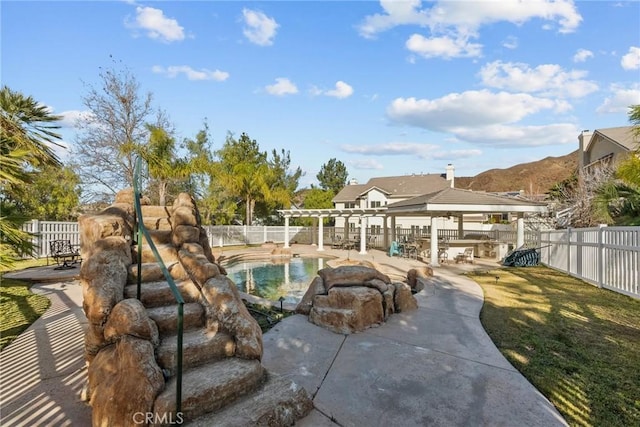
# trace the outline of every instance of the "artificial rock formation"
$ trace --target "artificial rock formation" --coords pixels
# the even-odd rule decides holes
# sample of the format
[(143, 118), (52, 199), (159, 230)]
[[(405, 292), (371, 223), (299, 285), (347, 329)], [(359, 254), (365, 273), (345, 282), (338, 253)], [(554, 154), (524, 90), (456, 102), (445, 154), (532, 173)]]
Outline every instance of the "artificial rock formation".
[(334, 268), (326, 268), (318, 271), (318, 275), (312, 282), (296, 309), (297, 313), (308, 315), (311, 322), (334, 332), (345, 334), (359, 332), (382, 323), (393, 313), (417, 309), (417, 303), (408, 284), (400, 282), (393, 283), (388, 276), (371, 267), (359, 265), (345, 265)]
[[(132, 245), (135, 235), (135, 216), (133, 206), (133, 191), (123, 191), (116, 196), (116, 203), (99, 214), (82, 216), (80, 220), (83, 261), (80, 273), (84, 299), (83, 307), (89, 323), (85, 337), (85, 355), (88, 365), (88, 383), (84, 392), (92, 407), (92, 422), (94, 426), (119, 426), (136, 425), (135, 414), (175, 408), (175, 318), (175, 302), (152, 252), (143, 246), (141, 253)], [(213, 255), (195, 203), (188, 194), (180, 194), (172, 206), (148, 206), (148, 200), (143, 200), (144, 221), (169, 272), (176, 282), (185, 301), (185, 342), (189, 342), (183, 361), (184, 379), (183, 401), (184, 420), (189, 420), (220, 408), (265, 382), (266, 374), (260, 364), (263, 350), (261, 329), (244, 304), (234, 283), (227, 278), (224, 268), (217, 263)], [(275, 425), (288, 425), (305, 415), (313, 407), (306, 391), (296, 388), (294, 392), (270, 397), (273, 407), (270, 413)], [(239, 376), (202, 375), (202, 372), (227, 372), (235, 365)], [(138, 273), (144, 284), (141, 301), (134, 297)], [(293, 412), (281, 415), (282, 408), (298, 408)], [(144, 266), (139, 273), (136, 266), (139, 257)], [(188, 387), (197, 377), (199, 387)]]

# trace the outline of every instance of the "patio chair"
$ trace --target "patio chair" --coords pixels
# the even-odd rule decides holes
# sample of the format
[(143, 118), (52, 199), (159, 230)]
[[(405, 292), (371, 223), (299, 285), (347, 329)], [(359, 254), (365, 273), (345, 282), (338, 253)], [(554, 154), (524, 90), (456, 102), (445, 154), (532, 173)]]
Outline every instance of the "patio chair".
[(467, 263), (473, 263), (473, 248), (465, 248), (464, 252), (458, 254), (455, 258), (456, 263), (462, 262)]
[(395, 255), (401, 255), (398, 244), (396, 241), (392, 241), (391, 244), (389, 251), (389, 256), (391, 257)]

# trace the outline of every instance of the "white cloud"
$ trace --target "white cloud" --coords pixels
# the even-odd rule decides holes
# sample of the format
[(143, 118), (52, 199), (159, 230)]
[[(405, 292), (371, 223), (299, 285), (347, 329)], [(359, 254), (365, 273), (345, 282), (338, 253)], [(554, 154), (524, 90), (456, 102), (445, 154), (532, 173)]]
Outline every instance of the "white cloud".
[(273, 18), (269, 17), (262, 12), (244, 8), (242, 12), (245, 26), (243, 30), (243, 33), (248, 40), (255, 44), (262, 46), (268, 46), (273, 44), (273, 40), (280, 25)]
[(486, 90), (480, 91), (468, 91), (461, 93), (453, 93), (437, 99), (396, 98), (387, 108), (387, 117), (395, 122), (437, 131), (454, 132), (461, 128), (475, 128), (498, 124), (513, 123), (518, 121), (529, 115), (545, 110), (552, 110), (558, 112), (563, 112), (572, 108), (566, 101), (541, 98), (522, 93), (514, 94), (503, 92), (496, 93)]
[(155, 64), (152, 68), (152, 72), (159, 74), (163, 74), (170, 78), (175, 78), (180, 74), (184, 74), (188, 80), (197, 81), (205, 80), (224, 81), (229, 78), (229, 73), (224, 71), (216, 70), (212, 71), (207, 69), (196, 70), (186, 65), (163, 67)]
[(601, 105), (597, 107), (596, 112), (601, 114), (612, 113), (628, 113), (628, 109), (630, 105), (636, 105), (640, 104), (640, 84), (636, 83), (630, 87), (626, 87), (619, 85), (611, 85), (610, 89), (611, 95), (605, 99)]
[(374, 159), (360, 159), (356, 160), (347, 161), (349, 162), (347, 163), (355, 169), (364, 170), (379, 170), (383, 169), (383, 165)]
[(431, 32), (454, 28), (459, 32), (474, 32), (483, 25), (499, 22), (509, 22), (519, 25), (533, 19), (540, 19), (545, 20), (545, 25), (557, 23), (559, 32), (564, 33), (574, 32), (580, 24), (582, 19), (575, 6), (573, 0), (543, 0), (531, 1), (507, 0), (484, 2), (470, 2), (447, 1), (429, 2), (430, 7), (423, 8), (420, 0), (399, 1), (391, 0), (380, 0), (383, 13), (366, 16), (363, 21), (358, 27), (359, 32), (363, 37), (372, 38), (378, 33), (400, 25), (416, 25), (430, 28)]
[(314, 85), (308, 91), (311, 96), (318, 96), (322, 95), (327, 96), (343, 99), (351, 96), (354, 92), (353, 87), (343, 81), (337, 81), (334, 89), (328, 90), (323, 90)]
[(516, 49), (518, 46), (518, 39), (514, 36), (509, 36), (502, 42), (502, 46), (508, 49)]
[(185, 38), (184, 29), (175, 19), (165, 17), (162, 10), (150, 7), (144, 7), (138, 6), (136, 9), (136, 16), (133, 22), (126, 21), (127, 26), (145, 31), (148, 37), (166, 42), (182, 41)]
[(482, 151), (478, 149), (457, 149), (459, 150), (454, 150), (439, 152), (433, 155), (433, 159), (446, 159), (450, 160), (457, 159), (462, 159), (476, 157), (482, 155)]
[(66, 128), (75, 128), (79, 121), (85, 123), (93, 121), (95, 118), (94, 114), (91, 111), (69, 110), (58, 113), (53, 113), (62, 117), (62, 119), (59, 123), (61, 127)]
[(269, 94), (278, 96), (282, 96), (290, 94), (297, 94), (298, 90), (297, 86), (287, 78), (276, 78), (276, 83), (272, 85), (268, 85), (264, 88)]
[(482, 127), (478, 129), (458, 129), (455, 134), (457, 138), (472, 143), (503, 148), (511, 148), (552, 145), (565, 144), (575, 144), (580, 130), (577, 126), (573, 124), (560, 123), (556, 124), (537, 126), (515, 126), (493, 125)]
[(443, 150), (437, 145), (426, 143), (391, 142), (387, 143), (370, 145), (344, 145), (339, 148), (346, 153), (360, 154), (370, 156), (399, 156), (403, 155), (425, 159), (458, 159), (476, 157), (482, 154), (482, 150), (474, 149)]
[(640, 69), (640, 47), (631, 46), (628, 53), (623, 56), (621, 60), (621, 65), (623, 69), (628, 70), (635, 70)]
[(442, 57), (447, 59), (461, 57), (481, 57), (482, 45), (474, 43), (470, 43), (466, 37), (459, 36), (454, 39), (448, 36), (436, 37), (427, 38), (419, 34), (412, 34), (405, 44), (406, 48), (411, 51), (426, 58), (438, 57)]
[(484, 65), (479, 73), (483, 84), (489, 87), (505, 90), (535, 93), (546, 96), (577, 98), (583, 97), (598, 90), (598, 85), (592, 81), (585, 80), (587, 72), (578, 70), (565, 71), (559, 65), (551, 64), (545, 64), (532, 68), (528, 64), (516, 63), (507, 63), (500, 61), (495, 61)]
[(589, 50), (583, 49), (579, 49), (573, 57), (573, 61), (576, 62), (584, 62), (589, 58), (593, 58), (594, 56), (593, 52)]
[(350, 153), (377, 156), (408, 155), (425, 159), (433, 157), (433, 153), (437, 151), (440, 148), (436, 145), (425, 143), (391, 142), (390, 143), (367, 145), (353, 145), (347, 144), (340, 147), (343, 152)]

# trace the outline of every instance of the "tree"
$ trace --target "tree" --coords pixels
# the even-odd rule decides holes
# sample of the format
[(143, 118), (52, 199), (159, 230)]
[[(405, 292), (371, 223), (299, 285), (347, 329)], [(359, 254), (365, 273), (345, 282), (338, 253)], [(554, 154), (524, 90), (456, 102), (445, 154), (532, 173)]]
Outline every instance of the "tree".
[(229, 133), (222, 148), (216, 152), (220, 160), (214, 169), (214, 178), (224, 189), (224, 194), (219, 195), (237, 199), (237, 203), (245, 204), (245, 224), (251, 225), (253, 220), (253, 213), (256, 201), (268, 197), (269, 189), (266, 178), (268, 171), (266, 160), (266, 153), (261, 152), (256, 141), (250, 139), (246, 133), (242, 133), (238, 141)]
[(267, 182), (271, 193), (270, 202), (265, 201), (261, 201), (256, 204), (256, 214), (261, 218), (265, 224), (271, 224), (280, 223), (282, 219), (273, 215), (276, 209), (290, 208), (291, 200), (297, 191), (300, 179), (303, 173), (300, 167), (293, 171), (290, 168), (291, 163), (290, 152), (283, 149), (279, 153), (274, 148), (268, 161), (269, 171), (267, 178)]
[(31, 97), (13, 90), (4, 85), (0, 91), (0, 162), (2, 166), (0, 173), (0, 265), (11, 268), (15, 255), (30, 254), (33, 250), (29, 235), (21, 230), (21, 226), (27, 219), (16, 207), (9, 198), (8, 193), (12, 187), (25, 187), (33, 181), (33, 177), (45, 166), (60, 166), (60, 161), (51, 146), (60, 146), (60, 137), (54, 130), (59, 128), (56, 122), (60, 120), (59, 116), (54, 115), (44, 106)]
[(185, 191), (199, 198), (204, 198), (206, 190), (209, 186), (210, 174), (214, 161), (212, 155), (212, 142), (206, 117), (203, 122), (203, 127), (196, 135), (194, 139), (184, 138), (182, 148), (187, 152), (186, 157), (186, 161), (189, 165), (190, 173), (185, 184)]
[[(317, 188), (312, 188), (306, 192), (304, 199), (304, 209), (330, 209), (334, 207), (332, 199), (334, 195), (331, 190), (324, 190)], [(296, 223), (297, 224), (305, 226), (309, 226), (313, 224), (314, 220), (311, 218), (299, 218)], [(330, 218), (326, 218), (322, 221), (326, 224), (330, 222)]]
[(79, 208), (81, 191), (80, 186), (80, 180), (77, 174), (68, 166), (59, 167), (51, 165), (45, 165), (39, 173), (34, 174), (29, 185), (11, 186), (8, 196), (15, 207), (16, 211), (27, 218), (51, 221), (76, 221), (80, 213)]
[(280, 155), (274, 149), (273, 156), (270, 160), (266, 152), (262, 152), (257, 142), (249, 137), (246, 133), (242, 133), (239, 139), (235, 139), (232, 134), (228, 135), (222, 148), (215, 152), (219, 160), (213, 167), (210, 188), (210, 195), (217, 198), (217, 207), (225, 211), (225, 216), (229, 216), (229, 209), (233, 207), (231, 202), (238, 206), (243, 206), (245, 224), (249, 225), (253, 223), (256, 206), (262, 206), (260, 212), (264, 221), (273, 215), (273, 209), (278, 206), (288, 206), (298, 180), (302, 173), (299, 169), (292, 173), (288, 172), (290, 162), (289, 153), (282, 151)]
[(150, 176), (155, 182), (158, 192), (158, 204), (165, 207), (168, 186), (173, 181), (186, 180), (189, 173), (189, 168), (187, 163), (183, 160), (177, 158), (175, 150), (175, 138), (169, 134), (167, 130), (161, 126), (148, 124), (147, 128), (149, 132), (149, 140), (147, 145), (140, 148), (142, 158), (147, 162)]
[(320, 171), (316, 176), (322, 189), (332, 191), (335, 196), (346, 184), (348, 176), (346, 166), (340, 161), (333, 158), (326, 163), (322, 165)]
[(87, 84), (87, 92), (83, 98), (83, 102), (90, 112), (79, 120), (77, 124), (79, 131), (74, 150), (74, 165), (86, 187), (86, 195), (96, 198), (109, 198), (124, 187), (132, 187), (136, 154), (148, 139), (149, 132), (146, 126), (154, 111), (151, 105), (152, 95), (148, 92), (143, 95), (140, 91), (140, 86), (134, 75), (126, 68), (119, 70), (109, 68), (100, 72), (101, 86), (97, 87)]

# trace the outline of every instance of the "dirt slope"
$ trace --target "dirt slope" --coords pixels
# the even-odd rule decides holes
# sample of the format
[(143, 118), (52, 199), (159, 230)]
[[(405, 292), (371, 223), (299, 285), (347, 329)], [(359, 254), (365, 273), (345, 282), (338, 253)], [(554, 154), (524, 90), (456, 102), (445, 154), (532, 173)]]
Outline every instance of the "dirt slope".
[(479, 191), (513, 191), (524, 190), (525, 194), (544, 194), (556, 183), (570, 177), (577, 167), (577, 150), (564, 156), (556, 157), (547, 157), (538, 161), (520, 164), (504, 169), (492, 169), (481, 173), (473, 177), (455, 177), (455, 188), (469, 189)]

